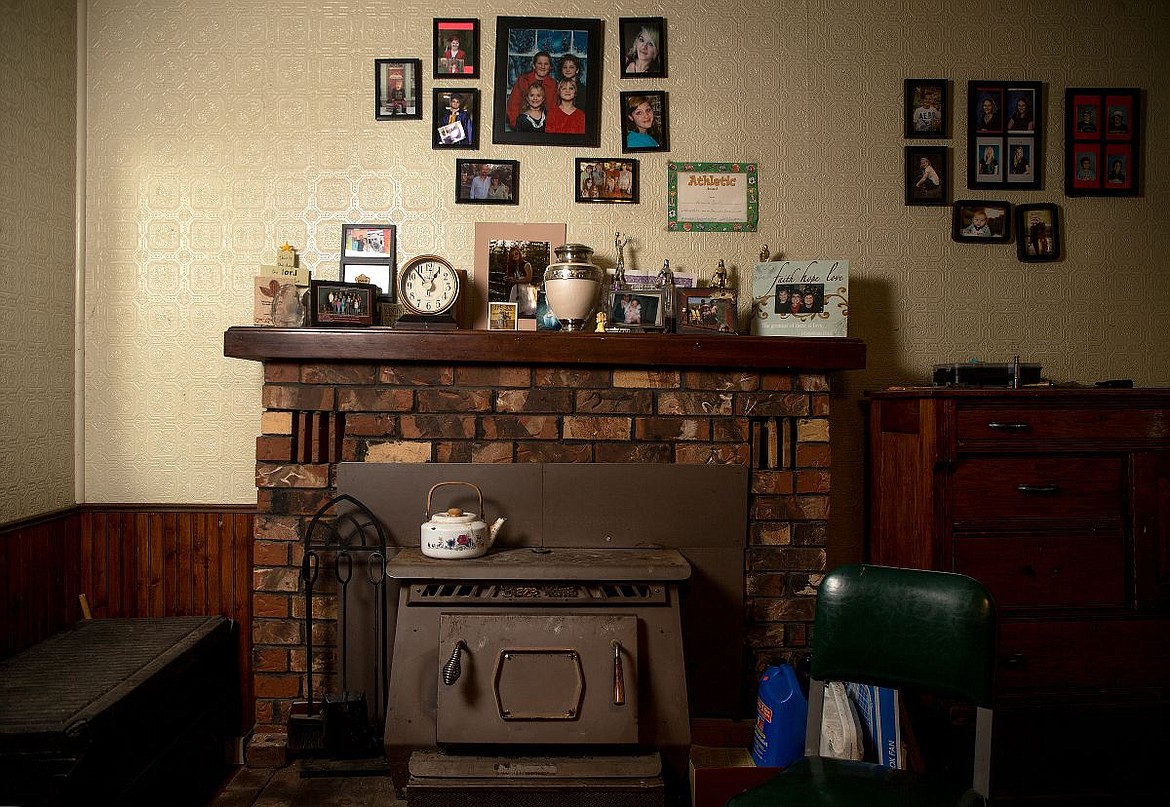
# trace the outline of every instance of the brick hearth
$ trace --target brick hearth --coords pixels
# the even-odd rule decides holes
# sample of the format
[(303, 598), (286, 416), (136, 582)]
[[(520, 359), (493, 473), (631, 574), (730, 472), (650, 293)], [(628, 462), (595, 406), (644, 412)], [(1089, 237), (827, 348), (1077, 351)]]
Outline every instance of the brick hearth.
[[(225, 333), (225, 355), (264, 361), (262, 434), (258, 437), (256, 479), (260, 515), (256, 520), (253, 625), (257, 733), (284, 732), (291, 701), (306, 694), (302, 599), (297, 592), (301, 545), (307, 520), (334, 494), (337, 462), (468, 462), (729, 463), (750, 467), (750, 503), (745, 576), (747, 636), (755, 666), (745, 687), (775, 658), (793, 658), (807, 647), (816, 581), (824, 569), (830, 484), (829, 371), (864, 367), (864, 347), (858, 340), (567, 334), (421, 334), (234, 328)], [(331, 658), (322, 655), (314, 671), (330, 676)], [(323, 613), (322, 637), (328, 639), (330, 614)]]

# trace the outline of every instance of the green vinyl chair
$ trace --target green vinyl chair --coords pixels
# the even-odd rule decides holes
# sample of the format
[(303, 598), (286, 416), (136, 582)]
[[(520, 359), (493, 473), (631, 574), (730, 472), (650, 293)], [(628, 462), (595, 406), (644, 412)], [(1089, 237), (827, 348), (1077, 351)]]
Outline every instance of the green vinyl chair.
[[(845, 565), (826, 574), (817, 596), (811, 660), (811, 676), (804, 756), (766, 782), (729, 799), (727, 807), (929, 807), (985, 804), (988, 798), (996, 628), (995, 606), (988, 592), (975, 579), (954, 573), (865, 565)], [(964, 790), (965, 785), (869, 763), (820, 756), (824, 682), (832, 680), (868, 684), (940, 696), (977, 706), (972, 786)]]

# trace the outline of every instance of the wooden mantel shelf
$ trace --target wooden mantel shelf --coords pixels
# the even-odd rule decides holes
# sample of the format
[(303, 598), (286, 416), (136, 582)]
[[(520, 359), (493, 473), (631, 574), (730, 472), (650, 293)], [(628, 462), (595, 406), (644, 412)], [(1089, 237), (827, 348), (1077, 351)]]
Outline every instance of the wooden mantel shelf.
[(240, 326), (229, 328), (224, 335), (224, 356), (257, 361), (317, 361), (427, 363), (691, 367), (822, 372), (865, 368), (866, 348), (861, 339), (729, 336), (682, 334), (613, 334), (518, 331), (397, 331), (387, 328), (283, 328)]

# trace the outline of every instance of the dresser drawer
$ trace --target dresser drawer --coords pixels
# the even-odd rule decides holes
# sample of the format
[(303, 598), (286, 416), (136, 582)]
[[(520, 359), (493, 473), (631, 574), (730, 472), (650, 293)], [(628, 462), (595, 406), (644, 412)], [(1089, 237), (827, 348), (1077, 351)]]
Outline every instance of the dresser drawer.
[(1028, 456), (998, 457), (966, 458), (957, 463), (953, 477), (953, 519), (956, 524), (994, 524), (1000, 528), (1011, 529), (1020, 521), (1041, 519), (1082, 520), (1103, 526), (1117, 524), (1123, 511), (1123, 466), (1120, 457)]
[(1155, 690), (1165, 697), (1170, 690), (1170, 617), (1134, 619), (1001, 622), (999, 633), (997, 683), (1001, 695), (1022, 692), (1120, 692), (1137, 689)]
[(1024, 533), (957, 535), (954, 544), (954, 571), (973, 577), (985, 585), (993, 596), (999, 608), (1075, 608), (1079, 607), (1122, 608), (1125, 604), (1125, 565), (1124, 534), (1118, 531), (1111, 533)]
[(1041, 441), (1062, 440), (1095, 442), (1105, 447), (1118, 440), (1163, 439), (1170, 435), (1170, 424), (1164, 416), (1164, 410), (1083, 407), (1073, 408), (1018, 406), (984, 406), (960, 404), (956, 412), (958, 441), (988, 441), (1008, 446), (1014, 443), (1037, 440)]

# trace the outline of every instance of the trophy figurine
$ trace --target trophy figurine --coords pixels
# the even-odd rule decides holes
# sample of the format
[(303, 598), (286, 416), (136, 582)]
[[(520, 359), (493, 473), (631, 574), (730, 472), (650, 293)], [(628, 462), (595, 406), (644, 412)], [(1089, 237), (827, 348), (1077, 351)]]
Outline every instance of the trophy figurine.
[(615, 249), (617, 254), (617, 258), (613, 275), (612, 288), (617, 289), (623, 289), (627, 287), (627, 283), (625, 273), (624, 252), (624, 248), (629, 241), (628, 237), (622, 238), (620, 231), (615, 233)]
[(728, 274), (725, 265), (724, 260), (720, 259), (712, 278), (712, 287), (716, 289), (727, 289)]

